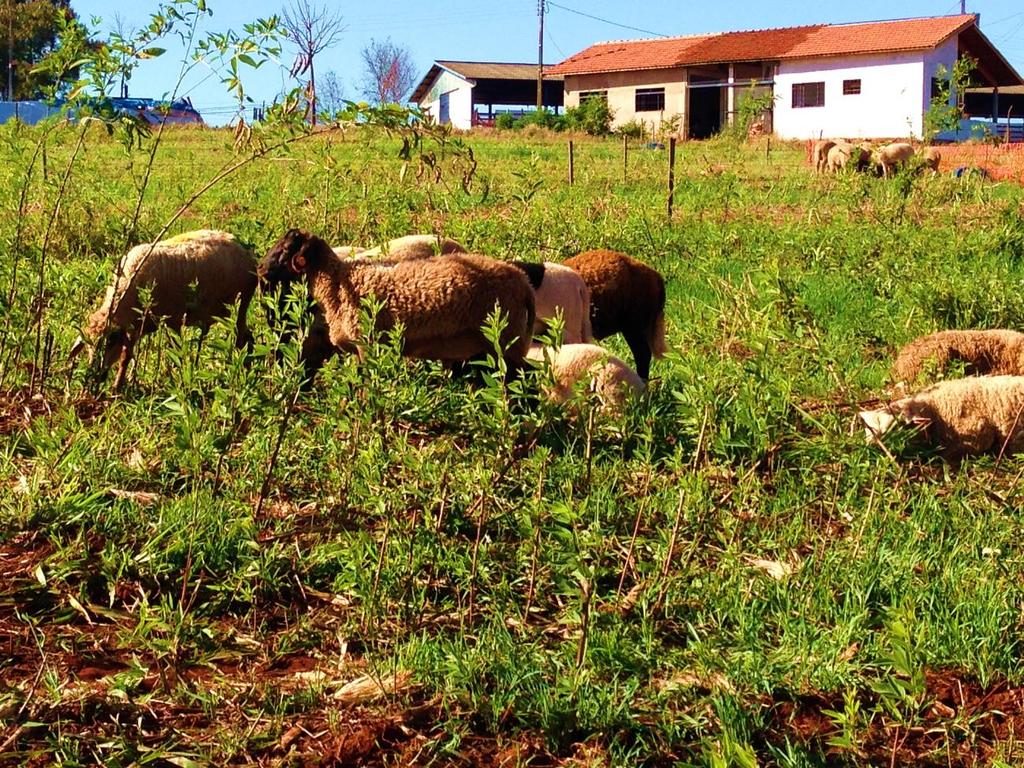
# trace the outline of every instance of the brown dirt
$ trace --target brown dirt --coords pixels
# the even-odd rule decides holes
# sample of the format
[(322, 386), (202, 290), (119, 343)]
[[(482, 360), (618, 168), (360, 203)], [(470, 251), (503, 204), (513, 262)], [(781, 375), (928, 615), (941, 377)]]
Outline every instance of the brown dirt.
[[(877, 714), (861, 732), (861, 761), (870, 765), (913, 766), (945, 766), (949, 768), (965, 768), (988, 765), (998, 749), (1017, 740), (1024, 731), (1024, 688), (1000, 680), (984, 687), (969, 676), (954, 669), (926, 670), (925, 674), (927, 694), (922, 712), (910, 729)], [(773, 713), (773, 730), (819, 749), (838, 762), (841, 755), (850, 758), (850, 753), (828, 744), (828, 740), (839, 735), (839, 729), (822, 710), (843, 711), (842, 697), (837, 694), (814, 693), (776, 702)], [(873, 702), (866, 694), (862, 699), (862, 711), (871, 711)]]

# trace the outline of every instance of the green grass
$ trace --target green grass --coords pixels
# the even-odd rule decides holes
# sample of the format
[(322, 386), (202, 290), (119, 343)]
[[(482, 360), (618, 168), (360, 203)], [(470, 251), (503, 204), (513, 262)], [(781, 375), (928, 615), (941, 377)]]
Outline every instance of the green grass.
[[(492, 383), (476, 388), (379, 343), (364, 363), (336, 359), (293, 410), (295, 346), (277, 364), (263, 306), (252, 308), (258, 363), (248, 368), (232, 344), (229, 322), (215, 329), (197, 353), (195, 332), (144, 341), (125, 394), (110, 397), (64, 358), (124, 249), (146, 158), (91, 130), (74, 165), (46, 251), (41, 343), (47, 375), (34, 371), (39, 253), (78, 129), (57, 129), (32, 175), (20, 221), (20, 194), (38, 131), (1, 126), (0, 139), (0, 288), (3, 294), (0, 448), (0, 763), (287, 764), (311, 757), (372, 764), (779, 765), (910, 764), (1015, 765), (1024, 753), (981, 695), (950, 714), (935, 707), (942, 675), (980, 692), (1023, 683), (1022, 460), (977, 458), (956, 471), (925, 455), (897, 462), (864, 444), (853, 404), (881, 393), (894, 350), (917, 335), (943, 327), (1024, 326), (1024, 191), (1014, 186), (937, 178), (818, 177), (803, 162), (803, 146), (680, 144), (674, 221), (665, 216), (666, 152), (635, 148), (623, 181), (619, 142), (576, 138), (576, 185), (567, 186), (564, 137), (470, 135), (479, 170), (468, 192), (449, 173), (441, 183), (401, 168), (395, 139), (358, 129), (308, 140), (243, 168), (196, 201), (173, 229), (227, 228), (262, 252), (289, 226), (307, 227), (335, 243), (373, 244), (396, 235), (439, 230), (495, 258), (560, 260), (590, 247), (619, 248), (649, 263), (666, 275), (669, 357), (655, 364), (651, 393), (619, 420), (572, 420)], [(163, 137), (135, 239), (154, 236), (188, 196), (234, 156), (229, 132), (177, 130)], [(396, 694), (360, 704), (333, 698), (340, 686), (364, 674), (388, 677), (397, 669), (412, 675)], [(793, 724), (812, 709), (827, 726), (809, 734)], [(261, 493), (282, 427), (280, 451), (261, 504)], [(630, 361), (621, 338), (607, 344)]]

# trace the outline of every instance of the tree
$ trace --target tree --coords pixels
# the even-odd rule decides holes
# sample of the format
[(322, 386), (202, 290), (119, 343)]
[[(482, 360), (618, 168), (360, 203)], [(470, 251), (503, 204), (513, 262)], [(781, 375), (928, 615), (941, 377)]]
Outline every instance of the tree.
[(49, 84), (44, 75), (32, 72), (32, 67), (57, 46), (59, 16), (75, 17), (68, 0), (0, 0), (0, 65), (3, 75), (3, 90), (7, 99), (33, 99), (41, 97), (45, 86)]
[(394, 43), (389, 38), (383, 41), (372, 40), (361, 52), (363, 63), (363, 93), (366, 98), (380, 105), (401, 102), (413, 88), (416, 78), (416, 70), (409, 50)]
[(344, 88), (340, 78), (334, 70), (330, 70), (322, 77), (317, 98), (321, 114), (332, 115), (345, 107), (344, 94)]
[(314, 59), (316, 55), (337, 43), (345, 29), (340, 15), (330, 11), (327, 7), (319, 8), (308, 0), (292, 0), (291, 4), (282, 9), (282, 21), (287, 37), (297, 49), (297, 56), (291, 71), (292, 77), (299, 77), (308, 73), (307, 90), (307, 116), (311, 119), (312, 125), (316, 125), (316, 89)]

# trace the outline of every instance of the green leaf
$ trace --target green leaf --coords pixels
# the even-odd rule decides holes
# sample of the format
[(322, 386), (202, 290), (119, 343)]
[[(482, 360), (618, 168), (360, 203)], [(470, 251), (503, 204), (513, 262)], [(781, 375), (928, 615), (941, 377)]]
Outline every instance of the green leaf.
[(165, 53), (167, 49), (156, 47), (150, 47), (139, 51), (136, 55), (138, 59), (150, 59), (155, 58)]
[(239, 54), (237, 58), (242, 62), (253, 68), (256, 68), (260, 65), (252, 57), (247, 54), (241, 53), (243, 54)]

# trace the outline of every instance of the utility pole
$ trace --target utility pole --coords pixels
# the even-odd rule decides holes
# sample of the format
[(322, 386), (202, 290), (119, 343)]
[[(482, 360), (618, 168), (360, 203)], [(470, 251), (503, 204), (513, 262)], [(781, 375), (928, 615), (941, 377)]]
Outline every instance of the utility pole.
[(536, 107), (539, 112), (543, 107), (543, 38), (544, 30), (545, 0), (538, 0), (539, 31), (538, 38), (538, 58), (537, 81)]
[(14, 0), (8, 0), (7, 4), (8, 26), (8, 51), (7, 66), (8, 70), (7, 75), (7, 97), (8, 101), (14, 101), (13, 84), (13, 53), (14, 47), (13, 28)]
[(965, 15), (966, 13), (966, 0), (961, 0), (960, 4), (961, 10), (961, 15)]

